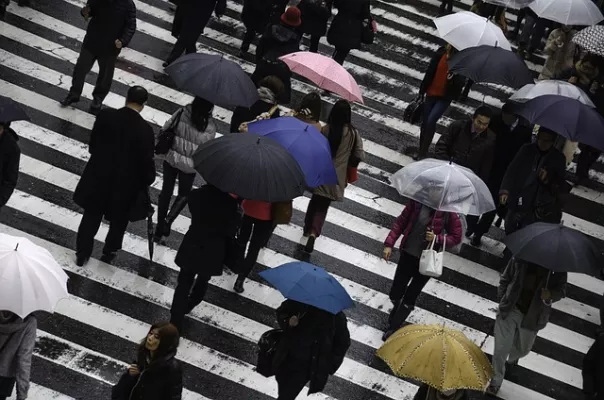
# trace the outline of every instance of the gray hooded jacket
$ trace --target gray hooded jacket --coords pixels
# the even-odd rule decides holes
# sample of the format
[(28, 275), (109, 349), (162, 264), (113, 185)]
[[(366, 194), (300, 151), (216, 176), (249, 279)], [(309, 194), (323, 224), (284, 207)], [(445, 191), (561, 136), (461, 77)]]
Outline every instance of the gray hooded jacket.
[(19, 318), (9, 323), (0, 324), (0, 376), (12, 378), (16, 378), (17, 396), (17, 400), (23, 400), (27, 398), (29, 388), (31, 360), (36, 338), (37, 322), (36, 318), (30, 315), (24, 320)]

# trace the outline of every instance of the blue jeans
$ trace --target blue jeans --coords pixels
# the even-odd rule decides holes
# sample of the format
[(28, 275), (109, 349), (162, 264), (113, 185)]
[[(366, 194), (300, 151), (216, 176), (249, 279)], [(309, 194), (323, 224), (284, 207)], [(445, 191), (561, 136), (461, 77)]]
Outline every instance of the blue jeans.
[(449, 106), (452, 101), (441, 97), (426, 97), (423, 109), (423, 116), (420, 134), (420, 143), (418, 156), (420, 159), (426, 156), (435, 133), (437, 122)]

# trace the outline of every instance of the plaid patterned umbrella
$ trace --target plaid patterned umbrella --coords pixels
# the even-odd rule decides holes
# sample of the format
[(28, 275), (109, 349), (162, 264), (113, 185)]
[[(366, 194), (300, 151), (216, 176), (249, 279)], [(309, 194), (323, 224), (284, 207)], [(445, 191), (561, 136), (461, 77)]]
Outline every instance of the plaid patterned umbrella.
[(596, 26), (591, 26), (584, 29), (579, 32), (573, 37), (572, 41), (587, 51), (596, 55), (600, 56), (604, 56), (604, 26), (598, 25), (594, 25)]

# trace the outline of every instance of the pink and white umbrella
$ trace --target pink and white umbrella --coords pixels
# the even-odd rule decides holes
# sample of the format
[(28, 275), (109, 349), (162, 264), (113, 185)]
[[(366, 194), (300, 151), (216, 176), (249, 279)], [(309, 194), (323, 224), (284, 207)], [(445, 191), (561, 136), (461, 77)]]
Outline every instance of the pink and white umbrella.
[(360, 89), (355, 80), (345, 68), (330, 58), (317, 53), (305, 52), (296, 52), (279, 58), (286, 63), (291, 71), (310, 80), (320, 88), (334, 93), (339, 95), (346, 100), (363, 103), (363, 100)]

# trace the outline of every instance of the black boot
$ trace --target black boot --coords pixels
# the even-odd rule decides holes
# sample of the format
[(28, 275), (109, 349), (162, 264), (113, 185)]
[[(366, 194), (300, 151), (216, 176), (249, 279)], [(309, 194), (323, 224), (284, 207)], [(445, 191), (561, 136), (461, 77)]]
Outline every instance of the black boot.
[(66, 98), (60, 103), (62, 107), (66, 107), (72, 104), (77, 103), (80, 99), (80, 97), (72, 94), (70, 94), (72, 93), (68, 94)]
[(100, 259), (103, 263), (104, 262), (108, 264), (111, 264), (113, 260), (114, 260), (116, 256), (116, 252), (108, 252), (110, 253), (103, 252), (103, 254)]
[(102, 99), (98, 98), (99, 97), (94, 97), (89, 109), (90, 113), (91, 113), (95, 115), (99, 113), (101, 111), (102, 107)]
[(162, 236), (168, 237), (170, 235), (171, 225), (180, 214), (181, 212), (187, 204), (188, 200), (188, 196), (178, 196), (175, 200), (170, 209), (163, 225), (163, 229)]
[(82, 267), (88, 262), (89, 258), (89, 256), (80, 255), (76, 254), (76, 265), (80, 267)]
[(243, 287), (246, 278), (245, 275), (240, 274), (237, 279), (234, 285), (234, 291), (237, 293), (243, 293), (244, 291), (244, 285)]

